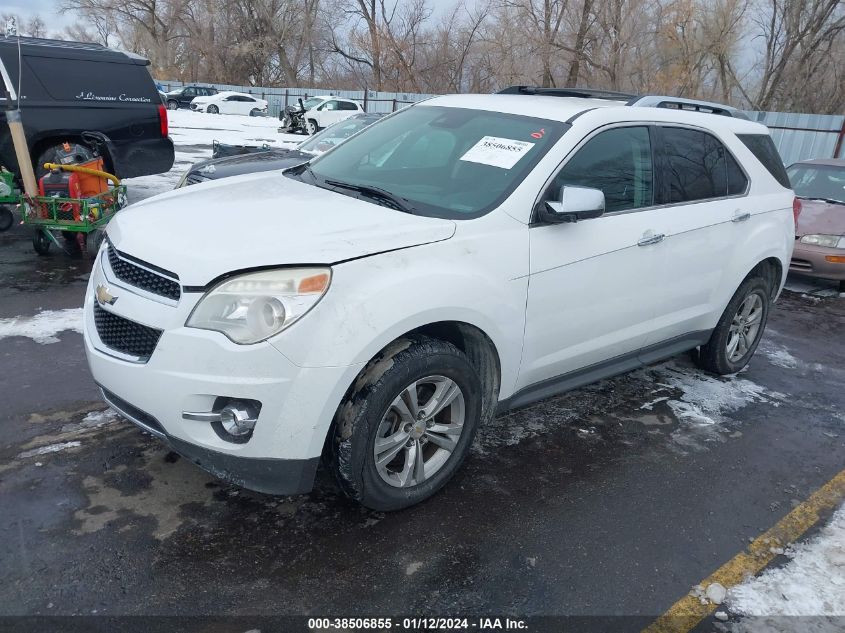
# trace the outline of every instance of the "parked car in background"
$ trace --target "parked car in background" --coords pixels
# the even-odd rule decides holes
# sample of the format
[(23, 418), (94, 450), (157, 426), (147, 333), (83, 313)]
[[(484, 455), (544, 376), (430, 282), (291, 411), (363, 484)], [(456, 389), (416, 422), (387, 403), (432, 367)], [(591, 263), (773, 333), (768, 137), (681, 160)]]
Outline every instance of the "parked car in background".
[(380, 119), (384, 114), (366, 113), (353, 116), (329, 127), (292, 149), (265, 149), (233, 156), (226, 156), (196, 163), (189, 168), (178, 183), (177, 188), (202, 182), (249, 173), (283, 169), (304, 163), (334, 147), (356, 133)]
[[(15, 86), (20, 80), (24, 131), (37, 175), (44, 175), (44, 162), (52, 162), (64, 143), (86, 146), (88, 150), (96, 149), (82, 137), (97, 138), (107, 171), (126, 178), (167, 172), (174, 163), (174, 146), (168, 135), (167, 113), (148, 69), (149, 61), (137, 55), (110, 49), (96, 44), (23, 37), (0, 37), (0, 55)], [(8, 129), (0, 133), (0, 164), (16, 174), (19, 170)], [(18, 77), (18, 42), (20, 42), (22, 77)], [(5, 99), (0, 95), (0, 109), (5, 105)]]
[(507, 94), (441, 96), (412, 105), (369, 127), (313, 160), (280, 173), (256, 173), (161, 194), (119, 212), (107, 227), (108, 238), (93, 267), (85, 295), (83, 332), (90, 369), (107, 402), (123, 415), (217, 477), (265, 493), (292, 494), (310, 491), (321, 458), (346, 495), (375, 510), (395, 510), (424, 500), (446, 485), (468, 455), (477, 430), (496, 414), (690, 350), (701, 367), (717, 374), (733, 374), (746, 367), (763, 334), (771, 307), (782, 288), (794, 244), (795, 199), (784, 170), (766, 127), (735, 115), (728, 107), (668, 97), (642, 97), (595, 91), (519, 87)]
[(218, 91), (214, 87), (192, 86), (185, 86), (166, 93), (167, 105), (168, 109), (173, 110), (181, 108), (190, 108), (191, 103), (195, 98), (216, 95)]
[(210, 114), (228, 114), (258, 116), (265, 115), (269, 104), (266, 100), (244, 93), (225, 91), (212, 95), (195, 98), (191, 103), (191, 110), (199, 112), (206, 112)]
[(316, 134), (319, 130), (357, 114), (365, 112), (363, 107), (354, 100), (341, 98), (328, 95), (312, 97), (296, 105), (289, 106), (283, 110), (280, 116), (282, 123), (282, 131), (291, 132), (304, 132), (310, 135)]
[(829, 159), (820, 159), (799, 162), (792, 165), (787, 170), (791, 184), (802, 205), (802, 212), (796, 227), (796, 242), (790, 266), (790, 271), (814, 277), (839, 281), (839, 290), (845, 293), (845, 160)]

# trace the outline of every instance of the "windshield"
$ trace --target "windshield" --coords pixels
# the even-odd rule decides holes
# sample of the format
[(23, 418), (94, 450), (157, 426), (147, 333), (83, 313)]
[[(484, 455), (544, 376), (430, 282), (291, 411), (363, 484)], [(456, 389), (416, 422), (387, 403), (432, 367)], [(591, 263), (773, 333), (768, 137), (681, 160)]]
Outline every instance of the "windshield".
[(356, 119), (348, 119), (334, 124), (313, 136), (308, 140), (301, 144), (297, 149), (304, 152), (314, 154), (322, 154), (375, 121), (375, 119)]
[(303, 103), (306, 110), (317, 106), (321, 104), (324, 100), (320, 98), (316, 98), (312, 97), (313, 98), (306, 99)]
[[(331, 188), (331, 182), (377, 188), (407, 202), (414, 213), (457, 219), (477, 217), (490, 211), (509, 195), (569, 126), (563, 122), (486, 111), (421, 105), (407, 108), (352, 137), (334, 150), (312, 161), (310, 170), (296, 171), (292, 174), (316, 185)], [(354, 196), (354, 191), (345, 188), (341, 193)]]
[(789, 168), (788, 172), (789, 178), (796, 195), (801, 198), (822, 199), (845, 204), (845, 167), (839, 167), (831, 165), (799, 164)]

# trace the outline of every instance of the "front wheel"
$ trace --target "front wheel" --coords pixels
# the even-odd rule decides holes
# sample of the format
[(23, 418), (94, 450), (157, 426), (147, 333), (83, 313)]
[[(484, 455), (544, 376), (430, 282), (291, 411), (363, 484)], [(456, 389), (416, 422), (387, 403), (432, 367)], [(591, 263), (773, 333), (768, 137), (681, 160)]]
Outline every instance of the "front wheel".
[(52, 244), (52, 239), (44, 230), (38, 229), (33, 236), (33, 246), (37, 254), (44, 256), (48, 255)]
[(207, 108), (207, 113), (213, 114), (217, 114), (219, 113), (219, 109), (217, 106), (213, 105), (209, 105)]
[(179, 106), (178, 102), (174, 100), (168, 100), (167, 105), (168, 109), (171, 110), (177, 110)]
[(9, 207), (4, 205), (0, 205), (0, 233), (9, 230), (12, 226), (14, 222), (14, 216), (12, 211)]
[(752, 277), (744, 281), (730, 301), (706, 345), (702, 346), (697, 357), (697, 362), (703, 369), (722, 375), (736, 373), (746, 366), (758, 346), (766, 325), (771, 301), (769, 284), (763, 277)]
[(344, 493), (369, 508), (383, 511), (396, 510), (421, 502), (442, 488), (458, 469), (468, 453), (480, 419), (482, 398), (481, 387), (477, 374), (465, 355), (452, 344), (435, 339), (421, 338), (399, 340), (372, 361), (356, 383), (359, 387), (339, 408), (327, 453), (330, 468)]
[(308, 135), (312, 135), (316, 134), (319, 129), (316, 121), (312, 119), (308, 119), (306, 122), (306, 131)]

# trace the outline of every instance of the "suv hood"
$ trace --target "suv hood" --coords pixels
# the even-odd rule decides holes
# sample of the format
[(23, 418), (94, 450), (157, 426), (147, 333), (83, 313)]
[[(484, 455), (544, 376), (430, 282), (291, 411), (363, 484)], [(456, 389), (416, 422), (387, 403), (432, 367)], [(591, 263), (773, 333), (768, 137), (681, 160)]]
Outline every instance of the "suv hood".
[(238, 270), (278, 265), (329, 264), (388, 251), (449, 239), (455, 233), (455, 222), (445, 219), (415, 216), (297, 181), (278, 173), (258, 173), (204, 183), (172, 191), (143, 201), (120, 211), (108, 224), (109, 239), (119, 251), (179, 275), (182, 285), (203, 286), (223, 274)]
[(802, 209), (796, 229), (796, 236), (799, 237), (810, 234), (837, 235), (845, 235), (845, 204), (830, 203), (822, 200), (801, 198)]
[(207, 179), (218, 179), (263, 171), (280, 170), (299, 165), (314, 158), (314, 155), (296, 150), (272, 149), (268, 150), (232, 156), (226, 156), (197, 163), (190, 168), (190, 174), (198, 174)]

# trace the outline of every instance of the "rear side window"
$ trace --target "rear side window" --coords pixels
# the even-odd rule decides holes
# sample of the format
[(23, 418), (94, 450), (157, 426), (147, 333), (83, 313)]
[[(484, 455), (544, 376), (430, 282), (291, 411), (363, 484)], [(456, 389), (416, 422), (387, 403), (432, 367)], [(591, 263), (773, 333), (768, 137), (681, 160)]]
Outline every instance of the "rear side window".
[(737, 162), (731, 154), (727, 151), (726, 156), (726, 164), (728, 184), (728, 189), (727, 194), (730, 196), (743, 194), (748, 186), (748, 181), (744, 173)]
[(597, 135), (584, 144), (557, 174), (547, 196), (555, 197), (563, 185), (572, 185), (600, 189), (604, 193), (606, 212), (613, 212), (645, 207), (653, 205), (653, 174), (651, 148), (648, 127), (623, 127), (608, 130)]
[(340, 109), (343, 110), (351, 111), (353, 110), (357, 111), (357, 107), (355, 103), (346, 101), (340, 101)]
[(738, 134), (737, 136), (781, 185), (787, 188), (792, 188), (782, 160), (771, 138), (768, 134)]
[[(35, 78), (41, 83), (52, 98), (57, 100), (85, 102), (134, 104), (141, 103), (159, 103), (160, 99), (147, 67), (130, 63), (68, 59), (56, 57), (44, 57), (31, 55), (24, 58), (24, 62), (29, 66)], [(73, 82), (67, 78), (74, 78)]]
[[(661, 131), (665, 161), (665, 168), (663, 172), (665, 187), (664, 195), (667, 203), (678, 203), (724, 197), (729, 193), (728, 153), (723, 144), (711, 134), (691, 129), (662, 127)], [(742, 174), (737, 164), (733, 160), (733, 188), (742, 186), (738, 192), (744, 191), (744, 184), (737, 181), (737, 171)]]

